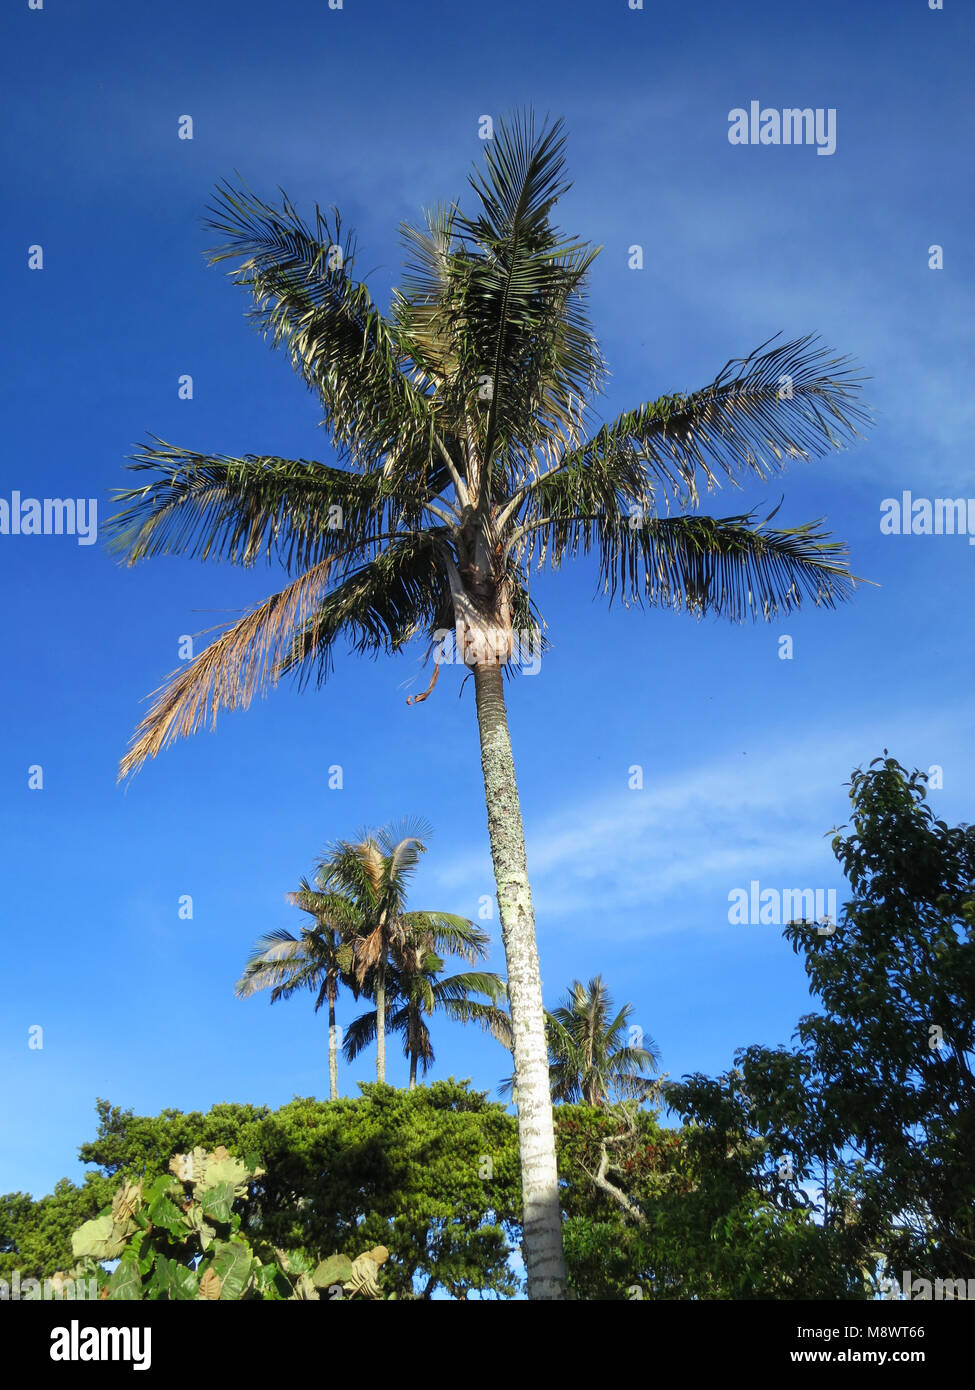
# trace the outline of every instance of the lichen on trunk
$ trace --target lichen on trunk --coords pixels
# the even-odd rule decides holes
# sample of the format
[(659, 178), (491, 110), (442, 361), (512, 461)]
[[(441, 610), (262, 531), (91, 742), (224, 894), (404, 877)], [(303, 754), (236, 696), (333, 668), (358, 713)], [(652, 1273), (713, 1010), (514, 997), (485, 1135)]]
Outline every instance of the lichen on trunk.
[(523, 1200), (523, 1248), (530, 1299), (560, 1299), (565, 1297), (565, 1271), (561, 1234), (561, 1215), (544, 1017), (531, 894), (527, 871), (523, 826), (504, 698), (502, 666), (497, 661), (474, 665), (474, 681), (489, 832), (507, 969), (507, 983), (512, 1023)]

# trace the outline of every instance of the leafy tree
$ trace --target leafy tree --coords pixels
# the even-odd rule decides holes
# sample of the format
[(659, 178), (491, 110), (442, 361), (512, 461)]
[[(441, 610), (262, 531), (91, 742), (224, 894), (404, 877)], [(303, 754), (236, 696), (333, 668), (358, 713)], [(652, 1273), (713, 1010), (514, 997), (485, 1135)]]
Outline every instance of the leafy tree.
[(540, 634), (541, 620), (531, 594), (531, 570), (595, 551), (600, 588), (607, 597), (740, 620), (749, 614), (771, 620), (807, 601), (831, 607), (852, 593), (844, 551), (816, 522), (784, 530), (751, 513), (712, 518), (698, 514), (699, 484), (771, 476), (789, 460), (822, 456), (856, 432), (858, 382), (847, 365), (807, 337), (732, 360), (703, 389), (648, 400), (600, 425), (591, 409), (607, 373), (585, 309), (586, 277), (597, 251), (558, 230), (550, 214), (567, 187), (561, 122), (537, 133), (529, 115), (499, 123), (471, 183), (477, 206), (469, 217), (452, 203), (402, 231), (410, 263), (385, 315), (354, 275), (355, 242), (317, 207), (310, 227), (286, 197), (278, 209), (247, 190), (221, 185), (207, 225), (222, 239), (210, 261), (235, 261), (235, 281), (253, 296), (252, 322), (279, 347), (318, 398), (340, 465), (262, 455), (237, 458), (179, 448), (155, 438), (131, 464), (155, 477), (120, 496), (125, 508), (110, 522), (114, 544), (130, 563), (161, 553), (185, 553), (247, 565), (277, 558), (288, 573), (287, 585), (232, 626), (169, 680), (139, 727), (120, 770), (125, 775), (226, 708), (239, 708), (284, 673), (324, 681), (341, 636), (358, 652), (396, 652), (423, 635), (444, 654), (454, 632), (457, 660), (472, 668), (489, 829), (513, 1018), (525, 1227), (524, 1252), (532, 1298), (559, 1298), (564, 1287), (560, 1213), (542, 998), (523, 830), (502, 678), (518, 655), (519, 634)]
[[(736, 1052), (734, 1069), (716, 1080), (697, 1075), (666, 1086), (667, 1103), (713, 1145), (752, 1144), (763, 1159), (754, 1174), (756, 1187), (781, 1207), (807, 1207), (827, 1241), (832, 1270), (842, 1272), (852, 1290), (858, 1277), (875, 1295), (891, 1272), (898, 1287), (905, 1268), (915, 1277), (967, 1279), (975, 1275), (975, 1186), (969, 1157), (975, 1148), (975, 949), (975, 828), (949, 826), (926, 805), (926, 776), (884, 755), (851, 778), (852, 823), (833, 835), (833, 849), (849, 880), (850, 895), (834, 928), (796, 920), (783, 933), (803, 959), (811, 989), (823, 1010), (800, 1019), (794, 1049), (752, 1046)], [(824, 1289), (837, 1286), (835, 1275), (821, 1268)]]
[(636, 1110), (632, 1102), (612, 1107), (565, 1105), (556, 1109), (560, 1171), (564, 1178), (565, 1244), (573, 1291), (584, 1299), (637, 1300), (857, 1299), (867, 1296), (856, 1260), (845, 1259), (846, 1251), (816, 1220), (801, 1194), (780, 1182), (767, 1140), (744, 1127), (741, 1115), (716, 1093), (693, 1098), (702, 1119), (676, 1130), (663, 1128), (653, 1111)]
[(851, 777), (852, 823), (833, 837), (833, 848), (852, 890), (834, 933), (825, 935), (796, 922), (785, 933), (803, 960), (812, 991), (824, 1009), (801, 1019), (796, 1036), (819, 1103), (800, 1109), (797, 1142), (827, 1153), (849, 1210), (881, 1246), (893, 1270), (911, 1269), (917, 1277), (975, 1278), (975, 1072), (975, 826), (949, 827), (926, 803), (926, 776), (884, 755)]
[(11, 1193), (0, 1196), (0, 1277), (8, 1281), (15, 1270), (19, 1270), (22, 1277), (42, 1279), (72, 1264), (71, 1233), (80, 1224), (94, 1216), (110, 1197), (112, 1184), (103, 1174), (87, 1173), (81, 1186), (64, 1178), (57, 1182), (52, 1193), (35, 1200), (27, 1193)]
[[(438, 1289), (453, 1297), (513, 1295), (518, 1283), (509, 1266), (509, 1253), (520, 1235), (519, 1171), (515, 1120), (499, 1104), (453, 1079), (408, 1091), (374, 1083), (361, 1086), (362, 1096), (330, 1102), (299, 1098), (273, 1112), (265, 1107), (218, 1105), (206, 1114), (168, 1110), (155, 1117), (140, 1117), (99, 1102), (99, 1135), (79, 1150), (82, 1161), (102, 1165), (113, 1179), (152, 1180), (167, 1173), (171, 1154), (224, 1145), (231, 1153), (260, 1154), (265, 1172), (250, 1185), (249, 1200), (240, 1210), (243, 1234), (313, 1258), (323, 1251), (386, 1247), (391, 1255), (383, 1270), (383, 1287), (401, 1297), (416, 1294), (429, 1298)], [(63, 1257), (40, 1274), (67, 1267)], [(68, 1222), (66, 1237), (78, 1222)]]
[[(255, 1157), (240, 1161), (221, 1147), (211, 1153), (198, 1146), (191, 1153), (174, 1156), (167, 1172), (148, 1183), (124, 1181), (105, 1210), (74, 1232), (71, 1245), (78, 1264), (57, 1279), (93, 1277), (102, 1297), (113, 1301), (152, 1300), (161, 1301), (320, 1300), (320, 1290), (328, 1290), (329, 1302), (346, 1296), (382, 1297), (378, 1282), (379, 1267), (389, 1258), (384, 1247), (371, 1248), (353, 1260), (337, 1253), (322, 1262), (309, 1259), (303, 1252), (284, 1251), (243, 1233), (239, 1208), (249, 1200), (251, 1183), (263, 1173)], [(103, 1267), (106, 1261), (118, 1261), (111, 1273)]]
[[(848, 1208), (834, 1188), (834, 1203), (824, 1206), (815, 1189), (822, 1176), (822, 1156), (795, 1141), (796, 1119), (812, 1101), (801, 1059), (786, 1051), (755, 1048), (736, 1053), (736, 1066), (715, 1079), (696, 1074), (662, 1087), (667, 1105), (684, 1120), (687, 1153), (699, 1179), (697, 1206), (707, 1220), (720, 1211), (719, 1239), (726, 1241), (721, 1279), (733, 1298), (863, 1299), (869, 1295), (870, 1241), (864, 1230), (847, 1220)], [(696, 1204), (688, 1203), (684, 1214), (690, 1219)]]
[[(495, 1002), (506, 994), (500, 977), (491, 972), (471, 971), (440, 978), (445, 963), (434, 951), (434, 937), (429, 933), (413, 933), (400, 949), (397, 964), (391, 967), (388, 981), (390, 997), (399, 1004), (389, 1021), (389, 1028), (403, 1036), (404, 1054), (410, 1062), (409, 1089), (415, 1089), (418, 1063), (424, 1075), (435, 1058), (429, 1029), (422, 1016), (439, 1010), (456, 1022), (478, 1022), (491, 1031), (508, 1016)], [(470, 923), (452, 927), (442, 926), (437, 938), (440, 946), (470, 961), (485, 957), (489, 936)], [(378, 1014), (376, 1010), (359, 1015), (344, 1032), (344, 1051), (349, 1062), (376, 1039)], [(487, 1002), (471, 998), (475, 994), (487, 995)]]
[(349, 939), (360, 919), (354, 902), (341, 893), (316, 892), (304, 878), (298, 891), (288, 895), (289, 901), (311, 915), (315, 927), (304, 927), (298, 937), (285, 928), (269, 932), (259, 940), (235, 989), (237, 996), (245, 999), (260, 990), (270, 989), (271, 1004), (290, 997), (298, 990), (306, 988), (316, 994), (315, 1011), (328, 1004), (330, 1100), (338, 1098), (337, 1033), (335, 1008), (340, 984), (356, 988), (350, 973), (353, 963), (353, 949)]

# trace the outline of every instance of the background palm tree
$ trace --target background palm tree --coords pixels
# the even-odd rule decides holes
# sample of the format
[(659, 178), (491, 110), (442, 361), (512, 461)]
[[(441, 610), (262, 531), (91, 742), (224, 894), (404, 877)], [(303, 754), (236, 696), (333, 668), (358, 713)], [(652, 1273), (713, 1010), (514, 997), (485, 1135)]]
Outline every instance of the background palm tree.
[(259, 940), (235, 989), (237, 997), (246, 998), (260, 990), (269, 989), (272, 1004), (305, 988), (317, 993), (315, 1012), (328, 1002), (330, 1100), (338, 1099), (336, 1005), (339, 988), (343, 984), (357, 991), (352, 974), (353, 950), (349, 940), (359, 924), (355, 902), (337, 893), (317, 892), (302, 878), (299, 890), (288, 895), (288, 900), (311, 915), (316, 925), (303, 927), (299, 937), (285, 929), (269, 932)]
[[(445, 962), (434, 950), (433, 937), (427, 933), (412, 936), (398, 953), (396, 963), (390, 965), (387, 980), (387, 999), (397, 1005), (388, 1021), (389, 1030), (402, 1034), (404, 1053), (410, 1062), (409, 1089), (415, 1089), (418, 1063), (424, 1076), (435, 1058), (429, 1028), (424, 1019), (438, 1010), (457, 1022), (480, 1022), (487, 1030), (497, 1026), (506, 1013), (495, 1002), (505, 997), (504, 983), (496, 973), (472, 970), (440, 979)], [(485, 958), (489, 937), (471, 922), (439, 935), (439, 947), (470, 962)], [(346, 1058), (351, 1061), (377, 1037), (377, 1010), (362, 1014), (345, 1029), (343, 1045)], [(486, 1001), (472, 998), (474, 994), (486, 995)]]
[(145, 485), (120, 493), (123, 508), (108, 526), (129, 564), (159, 553), (187, 553), (250, 566), (260, 557), (280, 559), (290, 577), (286, 586), (235, 623), (163, 686), (120, 766), (124, 777), (173, 739), (193, 732), (224, 708), (239, 708), (284, 673), (324, 681), (340, 635), (361, 652), (396, 652), (421, 635), (444, 650), (446, 632), (456, 633), (456, 658), (472, 669), (488, 821), (513, 1021), (528, 1296), (560, 1299), (565, 1288), (558, 1181), (534, 915), (503, 688), (503, 671), (516, 653), (515, 633), (540, 630), (530, 585), (533, 568), (594, 551), (600, 586), (608, 598), (725, 616), (775, 618), (806, 601), (833, 607), (853, 590), (844, 550), (816, 523), (785, 529), (749, 513), (714, 518), (698, 514), (699, 490), (739, 476), (766, 479), (790, 460), (823, 455), (856, 433), (858, 379), (808, 337), (733, 360), (703, 389), (650, 399), (600, 425), (589, 408), (605, 380), (605, 367), (586, 315), (584, 282), (597, 251), (556, 229), (550, 214), (567, 187), (561, 122), (536, 133), (532, 116), (499, 123), (470, 182), (477, 206), (469, 217), (452, 204), (401, 230), (410, 262), (386, 314), (352, 273), (356, 243), (318, 208), (309, 226), (286, 196), (276, 208), (246, 189), (220, 185), (207, 225), (221, 237), (210, 262), (236, 261), (235, 280), (253, 297), (252, 319), (318, 396), (340, 463), (199, 453), (155, 439), (134, 456), (131, 467), (154, 473)]
[[(599, 974), (584, 986), (579, 980), (573, 981), (560, 1006), (545, 1015), (552, 1100), (558, 1102), (582, 1101), (595, 1107), (626, 1098), (644, 1098), (653, 1093), (654, 1083), (646, 1074), (656, 1071), (660, 1055), (653, 1041), (638, 1028), (631, 1034), (632, 1005), (627, 1003), (613, 1016), (613, 1003)], [(509, 1016), (502, 1014), (491, 1019), (490, 1032), (511, 1051), (512, 1039)], [(512, 1075), (499, 1085), (500, 1095), (516, 1093), (516, 1078)]]
[(337, 841), (319, 862), (315, 881), (323, 891), (337, 894), (355, 903), (356, 914), (353, 927), (346, 939), (351, 947), (350, 973), (357, 988), (376, 1000), (374, 1036), (377, 1044), (377, 1081), (386, 1082), (385, 1042), (387, 1029), (386, 1012), (391, 984), (399, 985), (394, 972), (407, 969), (415, 942), (427, 942), (430, 950), (445, 949), (466, 956), (486, 939), (466, 918), (445, 912), (406, 910), (408, 888), (426, 843), (431, 831), (423, 822), (413, 821), (371, 832), (363, 831), (355, 841)]
[(595, 1107), (626, 1097), (645, 1097), (653, 1084), (644, 1073), (655, 1071), (659, 1063), (659, 1052), (654, 1042), (636, 1029), (630, 1042), (632, 1004), (626, 1003), (614, 1016), (612, 1001), (600, 975), (596, 975), (585, 986), (578, 980), (573, 981), (563, 1003), (549, 1014), (550, 1074), (553, 1100), (568, 1102), (580, 1100)]

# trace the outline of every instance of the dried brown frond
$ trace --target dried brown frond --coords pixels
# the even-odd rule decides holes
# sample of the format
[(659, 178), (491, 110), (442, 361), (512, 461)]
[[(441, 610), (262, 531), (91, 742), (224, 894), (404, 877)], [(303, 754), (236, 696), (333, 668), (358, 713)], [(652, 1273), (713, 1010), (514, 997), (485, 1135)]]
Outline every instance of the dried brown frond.
[(169, 743), (193, 733), (208, 722), (214, 729), (218, 710), (247, 708), (256, 693), (263, 693), (278, 679), (278, 663), (297, 632), (312, 620), (322, 600), (332, 563), (330, 559), (318, 564), (235, 623), (184, 668), (175, 673), (153, 694), (158, 697), (136, 730), (130, 747), (119, 765), (119, 781), (123, 780)]

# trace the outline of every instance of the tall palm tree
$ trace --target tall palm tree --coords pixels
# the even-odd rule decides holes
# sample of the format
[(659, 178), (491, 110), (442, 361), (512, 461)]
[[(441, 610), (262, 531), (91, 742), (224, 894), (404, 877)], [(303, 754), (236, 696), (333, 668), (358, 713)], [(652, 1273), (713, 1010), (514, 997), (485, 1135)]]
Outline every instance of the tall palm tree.
[(405, 967), (414, 939), (423, 939), (433, 949), (447, 949), (467, 953), (483, 935), (464, 918), (445, 912), (406, 910), (407, 890), (425, 846), (431, 830), (421, 822), (413, 821), (371, 832), (363, 831), (355, 841), (337, 841), (319, 862), (316, 881), (323, 891), (338, 894), (355, 902), (357, 919), (347, 939), (351, 947), (350, 973), (358, 989), (369, 994), (376, 1002), (377, 1081), (386, 1082), (385, 1044), (387, 1028), (386, 1011), (394, 971)]
[[(429, 1028), (424, 1018), (439, 1010), (457, 1022), (479, 1022), (487, 1029), (496, 1028), (508, 1014), (496, 1003), (505, 997), (505, 986), (497, 974), (474, 970), (441, 978), (444, 962), (434, 949), (433, 938), (426, 933), (414, 935), (398, 953), (397, 963), (390, 967), (387, 983), (389, 1001), (399, 1005), (388, 1019), (389, 1030), (402, 1034), (404, 1054), (410, 1061), (409, 1090), (415, 1090), (418, 1064), (424, 1076), (435, 1058)], [(470, 962), (485, 958), (489, 937), (470, 922), (465, 928), (441, 934), (440, 947)], [(343, 1046), (346, 1058), (350, 1062), (377, 1037), (377, 1010), (359, 1015), (344, 1032)], [(470, 997), (476, 994), (486, 995), (486, 1001)]]
[(290, 575), (286, 585), (231, 626), (162, 687), (121, 764), (122, 777), (226, 708), (239, 708), (284, 674), (325, 680), (341, 635), (359, 652), (397, 652), (422, 635), (445, 650), (444, 633), (456, 632), (458, 659), (472, 669), (487, 813), (514, 1025), (526, 1265), (530, 1298), (561, 1298), (565, 1287), (558, 1183), (535, 926), (503, 686), (519, 634), (540, 632), (530, 584), (533, 567), (595, 551), (600, 586), (608, 598), (725, 616), (774, 618), (807, 600), (831, 607), (853, 592), (844, 549), (815, 522), (783, 530), (750, 513), (714, 518), (698, 514), (699, 485), (771, 476), (789, 460), (823, 455), (856, 433), (858, 378), (811, 337), (759, 350), (731, 362), (702, 390), (650, 399), (600, 425), (590, 410), (606, 372), (585, 308), (585, 279), (597, 250), (559, 232), (550, 214), (566, 188), (562, 122), (536, 132), (531, 115), (500, 122), (484, 149), (484, 170), (471, 175), (474, 215), (443, 205), (402, 231), (410, 262), (385, 314), (354, 275), (355, 243), (318, 206), (309, 226), (286, 196), (276, 208), (246, 189), (220, 185), (207, 224), (220, 238), (209, 259), (235, 261), (235, 279), (254, 299), (250, 317), (316, 393), (339, 463), (201, 453), (154, 439), (131, 460), (152, 479), (119, 495), (124, 507), (110, 523), (115, 546), (130, 563), (166, 552), (246, 564), (277, 558)]
[(315, 1012), (328, 1002), (330, 1100), (338, 1099), (336, 1004), (340, 985), (346, 985), (358, 992), (352, 976), (353, 950), (349, 940), (360, 923), (355, 903), (339, 894), (316, 892), (306, 879), (302, 879), (299, 890), (288, 895), (288, 901), (312, 915), (315, 925), (303, 927), (298, 937), (286, 929), (271, 931), (260, 938), (235, 988), (236, 997), (246, 998), (261, 990), (270, 989), (271, 1004), (289, 997), (305, 987), (316, 994)]

